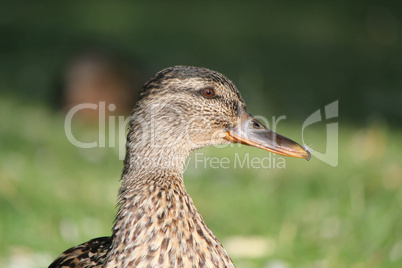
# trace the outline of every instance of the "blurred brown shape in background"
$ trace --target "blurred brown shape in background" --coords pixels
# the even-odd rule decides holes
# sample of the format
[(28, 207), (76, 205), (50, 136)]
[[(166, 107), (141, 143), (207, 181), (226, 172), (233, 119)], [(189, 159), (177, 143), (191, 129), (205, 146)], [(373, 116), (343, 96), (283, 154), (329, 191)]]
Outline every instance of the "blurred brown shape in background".
[(79, 118), (84, 121), (97, 121), (99, 117), (99, 103), (105, 102), (105, 115), (126, 115), (130, 113), (136, 101), (138, 91), (142, 85), (141, 72), (129, 63), (115, 55), (111, 52), (97, 49), (91, 49), (76, 54), (66, 68), (64, 79), (63, 106), (66, 112), (80, 104), (95, 104), (97, 108), (93, 109), (86, 106), (76, 112), (74, 116)]

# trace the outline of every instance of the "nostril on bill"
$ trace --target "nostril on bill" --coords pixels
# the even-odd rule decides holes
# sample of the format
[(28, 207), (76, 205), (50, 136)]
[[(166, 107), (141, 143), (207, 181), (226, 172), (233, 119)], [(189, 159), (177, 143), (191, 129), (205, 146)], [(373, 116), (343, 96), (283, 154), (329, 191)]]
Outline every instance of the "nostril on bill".
[(251, 126), (255, 129), (263, 129), (263, 125), (257, 121), (256, 120), (252, 120), (251, 122)]

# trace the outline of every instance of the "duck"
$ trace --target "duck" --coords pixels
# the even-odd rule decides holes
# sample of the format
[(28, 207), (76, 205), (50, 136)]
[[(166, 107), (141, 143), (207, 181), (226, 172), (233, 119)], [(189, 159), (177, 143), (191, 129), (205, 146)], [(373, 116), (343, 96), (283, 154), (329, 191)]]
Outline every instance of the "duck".
[(130, 116), (126, 144), (126, 153), (118, 198), (118, 209), (111, 236), (96, 238), (64, 251), (48, 268), (65, 267), (101, 268), (130, 267), (234, 267), (233, 262), (218, 239), (208, 227), (186, 190), (183, 179), (184, 165), (187, 158), (192, 151), (208, 146), (235, 143), (239, 143), (259, 148), (280, 155), (310, 160), (310, 154), (307, 149), (290, 139), (273, 132), (250, 114), (240, 93), (232, 81), (221, 74), (206, 68), (187, 66), (175, 66), (164, 69), (152, 77), (140, 90), (138, 100)]

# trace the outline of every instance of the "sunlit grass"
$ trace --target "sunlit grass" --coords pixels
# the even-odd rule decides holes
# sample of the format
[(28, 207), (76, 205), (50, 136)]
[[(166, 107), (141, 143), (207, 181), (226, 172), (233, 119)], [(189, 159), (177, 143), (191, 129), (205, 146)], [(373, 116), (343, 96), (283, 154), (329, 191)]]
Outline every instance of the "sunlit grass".
[[(389, 128), (385, 123), (374, 123), (364, 128), (345, 125), (341, 120), (339, 142), (339, 166), (332, 167), (314, 158), (309, 162), (299, 159), (284, 158), (285, 168), (276, 167), (272, 161), (281, 161), (282, 157), (271, 155), (264, 151), (243, 146), (223, 149), (207, 148), (192, 154), (185, 176), (186, 187), (208, 225), (227, 248), (237, 267), (272, 267), (276, 264), (286, 267), (401, 267), (402, 263), (402, 147), (401, 130)], [(74, 146), (67, 140), (64, 131), (64, 117), (41, 106), (26, 105), (7, 99), (0, 99), (0, 267), (11, 267), (11, 263), (22, 263), (24, 267), (43, 267), (65, 249), (95, 237), (109, 235), (116, 211), (115, 204), (122, 165), (116, 148), (81, 149)], [(237, 157), (247, 157), (270, 158), (271, 168), (233, 168)], [(309, 131), (305, 141), (321, 149), (325, 143), (325, 125)], [(300, 124), (284, 121), (276, 131), (301, 142)], [(207, 157), (228, 158), (230, 163), (220, 168), (211, 168), (211, 164), (195, 166), (195, 157), (202, 158)], [(90, 140), (97, 137), (97, 129), (80, 123), (74, 129), (76, 135)], [(245, 247), (254, 247), (255, 256), (247, 255)]]

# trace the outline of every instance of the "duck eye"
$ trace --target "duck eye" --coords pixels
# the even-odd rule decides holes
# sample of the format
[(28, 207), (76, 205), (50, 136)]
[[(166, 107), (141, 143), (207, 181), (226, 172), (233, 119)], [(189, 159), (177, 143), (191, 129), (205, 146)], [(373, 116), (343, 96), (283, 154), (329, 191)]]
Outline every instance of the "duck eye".
[(215, 93), (213, 89), (207, 88), (202, 90), (202, 95), (207, 98), (211, 98), (215, 96)]

